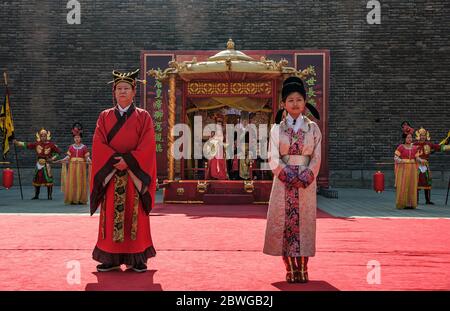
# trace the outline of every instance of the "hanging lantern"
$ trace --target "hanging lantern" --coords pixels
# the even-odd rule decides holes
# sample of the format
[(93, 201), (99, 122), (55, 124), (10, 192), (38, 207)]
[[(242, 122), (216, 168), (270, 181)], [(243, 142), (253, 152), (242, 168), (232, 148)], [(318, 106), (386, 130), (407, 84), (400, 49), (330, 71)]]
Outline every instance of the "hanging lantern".
[(3, 186), (7, 189), (11, 188), (11, 187), (13, 184), (13, 180), (14, 172), (12, 169), (8, 168), (7, 168), (3, 170)]
[(373, 184), (374, 190), (378, 193), (380, 193), (384, 191), (384, 175), (381, 171), (377, 171), (373, 176)]

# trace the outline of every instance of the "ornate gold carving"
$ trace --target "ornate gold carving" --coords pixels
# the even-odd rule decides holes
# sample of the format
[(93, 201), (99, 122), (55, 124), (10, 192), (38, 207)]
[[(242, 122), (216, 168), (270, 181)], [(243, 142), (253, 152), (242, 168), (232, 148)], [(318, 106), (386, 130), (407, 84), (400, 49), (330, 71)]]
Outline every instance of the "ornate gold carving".
[(169, 68), (167, 68), (163, 71), (160, 69), (154, 70), (156, 69), (151, 69), (147, 71), (147, 74), (152, 77), (160, 81), (162, 81), (168, 79), (171, 74), (176, 73), (177, 73), (180, 66), (177, 62), (173, 61), (172, 61), (170, 62), (169, 63)]
[(259, 94), (270, 95), (272, 90), (272, 86), (270, 81), (266, 82), (239, 82), (231, 83), (231, 94), (236, 95), (257, 95)]
[(185, 191), (184, 188), (180, 188), (182, 187), (178, 188), (177, 189), (177, 195), (182, 196), (183, 195)]
[(218, 82), (188, 82), (188, 94), (191, 95), (261, 95), (271, 95), (272, 91), (272, 85), (270, 81), (265, 82), (234, 82), (230, 83)]
[(198, 181), (197, 186), (197, 192), (201, 193), (205, 193), (207, 189), (208, 185), (208, 182), (206, 181)]
[(228, 94), (228, 83), (218, 82), (192, 82), (188, 83), (188, 94), (191, 95), (201, 95)]
[(253, 180), (244, 180), (244, 190), (248, 193), (252, 193), (254, 191), (254, 187)]
[(174, 138), (172, 135), (172, 130), (175, 124), (175, 118), (176, 98), (175, 94), (176, 90), (175, 74), (171, 74), (169, 82), (169, 91), (170, 89), (169, 98), (169, 102), (168, 109), (169, 113), (168, 120), (168, 147), (167, 151), (168, 163), (168, 179), (173, 181), (174, 177), (174, 167), (173, 148)]
[(265, 59), (267, 58), (263, 56), (260, 58), (260, 62), (266, 65), (266, 69), (268, 70), (272, 70), (277, 71), (284, 72), (284, 70), (291, 72), (291, 71), (295, 72), (296, 70), (292, 67), (287, 67), (288, 63), (289, 62), (285, 59), (281, 59), (281, 60), (277, 62), (273, 60)]
[(232, 39), (230, 37), (227, 43), (227, 49), (233, 49), (233, 50), (235, 49), (235, 45)]

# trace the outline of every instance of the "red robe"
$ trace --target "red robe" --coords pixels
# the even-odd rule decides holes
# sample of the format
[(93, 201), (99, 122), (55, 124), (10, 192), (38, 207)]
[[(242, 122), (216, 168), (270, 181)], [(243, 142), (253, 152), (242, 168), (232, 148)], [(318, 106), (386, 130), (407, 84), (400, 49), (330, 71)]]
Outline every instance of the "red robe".
[[(91, 216), (99, 206), (101, 208), (98, 240), (92, 257), (99, 262), (116, 265), (121, 264), (133, 265), (146, 262), (148, 258), (156, 254), (154, 249), (150, 231), (149, 214), (154, 204), (156, 185), (156, 161), (154, 128), (150, 113), (133, 105), (121, 116), (117, 108), (108, 109), (100, 113), (93, 139), (92, 152), (92, 169), (90, 202)], [(112, 166), (119, 161), (113, 158), (121, 155), (129, 167), (126, 171), (119, 172)], [(123, 194), (124, 204), (117, 200), (117, 196)], [(122, 221), (117, 221), (117, 216), (121, 216)], [(126, 172), (127, 176), (119, 176)]]

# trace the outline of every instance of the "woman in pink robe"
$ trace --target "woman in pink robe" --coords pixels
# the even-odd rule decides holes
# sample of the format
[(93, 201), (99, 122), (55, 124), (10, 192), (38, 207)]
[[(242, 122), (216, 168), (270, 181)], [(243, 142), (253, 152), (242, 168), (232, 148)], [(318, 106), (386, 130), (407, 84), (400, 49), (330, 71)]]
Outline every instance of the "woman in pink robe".
[(291, 77), (284, 82), (282, 92), (282, 99), (288, 114), (285, 119), (271, 129), (269, 161), (274, 176), (268, 209), (264, 248), (263, 252), (268, 255), (282, 256), (286, 269), (286, 281), (290, 283), (308, 283), (308, 258), (315, 255), (316, 215), (317, 202), (316, 193), (316, 178), (319, 172), (321, 161), (321, 133), (318, 125), (303, 114), (306, 106), (317, 119), (320, 118), (316, 109), (306, 102), (306, 92), (302, 80), (296, 77)]

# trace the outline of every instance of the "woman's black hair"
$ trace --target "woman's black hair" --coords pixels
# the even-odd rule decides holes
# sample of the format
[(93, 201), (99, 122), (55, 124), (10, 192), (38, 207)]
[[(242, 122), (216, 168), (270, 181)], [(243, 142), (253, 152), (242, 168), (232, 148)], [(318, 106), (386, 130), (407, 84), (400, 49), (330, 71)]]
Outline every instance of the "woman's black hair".
[(275, 122), (276, 124), (280, 124), (283, 119), (283, 114), (285, 110), (283, 109), (279, 109), (277, 113), (275, 118)]
[(401, 127), (403, 127), (405, 124), (411, 127), (412, 127), (410, 123), (408, 121), (404, 121), (401, 123)]
[(76, 136), (74, 130), (77, 129), (78, 129), (78, 131), (77, 136), (78, 134), (81, 138), (82, 137), (83, 129), (82, 124), (79, 122), (75, 122), (72, 126), (72, 132), (73, 136)]
[(404, 144), (406, 141), (406, 137), (409, 135), (413, 135), (410, 133), (403, 133), (402, 136), (402, 140)]

